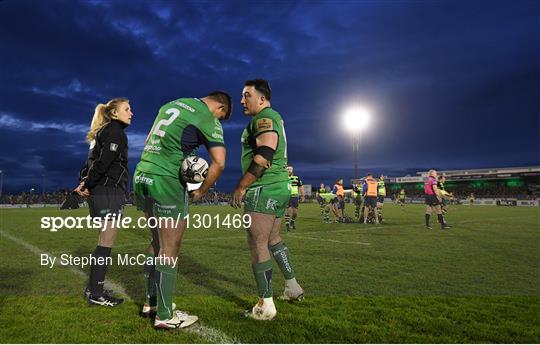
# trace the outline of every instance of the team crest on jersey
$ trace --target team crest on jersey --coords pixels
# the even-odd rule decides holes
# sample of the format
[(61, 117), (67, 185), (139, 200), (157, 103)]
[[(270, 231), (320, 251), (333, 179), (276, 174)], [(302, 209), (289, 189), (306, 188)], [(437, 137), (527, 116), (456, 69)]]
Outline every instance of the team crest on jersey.
[(110, 145), (110, 151), (116, 152), (118, 147), (118, 144), (112, 143)]
[(277, 204), (277, 200), (273, 199), (269, 199), (267, 200), (266, 209), (275, 211), (276, 206)]
[(257, 131), (261, 131), (272, 130), (273, 128), (273, 124), (271, 119), (267, 118), (262, 118), (258, 120), (257, 121), (256, 125)]

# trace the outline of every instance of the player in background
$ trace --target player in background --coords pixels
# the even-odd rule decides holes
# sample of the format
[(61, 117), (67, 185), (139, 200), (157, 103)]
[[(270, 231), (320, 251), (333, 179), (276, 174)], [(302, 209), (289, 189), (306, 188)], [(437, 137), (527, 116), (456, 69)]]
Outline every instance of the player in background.
[(386, 189), (383, 175), (380, 175), (380, 176), (377, 182), (378, 183), (377, 188), (378, 199), (377, 202), (377, 207), (379, 216), (382, 223), (382, 217), (383, 219), (382, 213), (382, 209), (384, 204), (384, 200), (386, 196)]
[(287, 166), (289, 181), (291, 185), (291, 199), (290, 197), (288, 208), (285, 215), (285, 221), (287, 232), (291, 231), (296, 229), (295, 222), (297, 217), (299, 204), (299, 195), (300, 197), (300, 201), (303, 202), (305, 201), (305, 195), (304, 188), (302, 182), (298, 176), (294, 175), (294, 170), (292, 166)]
[(374, 211), (375, 224), (379, 224), (379, 219), (377, 205), (377, 193), (378, 183), (373, 177), (372, 173), (368, 173), (366, 177), (363, 185), (364, 195), (364, 224), (368, 224), (367, 223), (369, 212)]
[(424, 179), (424, 190), (426, 207), (425, 216), (425, 227), (428, 229), (433, 229), (430, 225), (430, 217), (434, 209), (437, 213), (438, 221), (441, 225), (441, 229), (447, 229), (451, 228), (445, 221), (442, 213), (441, 206), (440, 207), (441, 202), (437, 185), (437, 171), (433, 169), (428, 172), (428, 176)]
[(471, 192), (469, 196), (469, 207), (473, 205), (474, 205), (475, 200), (475, 196), (474, 193)]
[(232, 111), (231, 97), (223, 91), (215, 91), (202, 98), (182, 98), (169, 102), (161, 107), (148, 136), (144, 149), (134, 175), (134, 186), (137, 208), (143, 211), (146, 217), (168, 218), (174, 221), (151, 230), (153, 238), (147, 249), (147, 257), (153, 257), (154, 266), (147, 264), (144, 268), (146, 284), (146, 300), (140, 313), (144, 316), (155, 316), (154, 327), (164, 329), (185, 328), (197, 321), (197, 317), (175, 309), (173, 298), (177, 276), (178, 267), (171, 263), (177, 258), (186, 225), (185, 217), (189, 214), (188, 189), (180, 176), (182, 163), (186, 157), (194, 155), (199, 145), (204, 145), (208, 151), (211, 161), (206, 178), (200, 187), (191, 193), (192, 201), (197, 203), (217, 180), (224, 169), (226, 154), (221, 121), (229, 118)]
[(248, 243), (250, 247), (253, 272), (257, 287), (259, 299), (257, 303), (246, 315), (258, 320), (272, 320), (277, 313), (274, 303), (271, 281), (272, 277), (272, 256), (273, 256), (285, 278), (285, 286), (282, 298), (288, 300), (302, 299), (304, 292), (296, 280), (288, 248), (280, 237), (280, 226), (291, 195), (287, 169), (287, 143), (283, 120), (280, 114), (271, 108), (271, 90), (267, 81), (262, 79), (246, 80), (242, 93), (241, 103), (245, 114), (251, 118), (249, 123), (242, 133), (242, 176), (234, 192), (231, 205), (236, 208), (240, 208), (245, 195), (244, 213), (250, 216), (251, 224), (247, 231)]
[(439, 194), (441, 198), (441, 208), (444, 216), (447, 213), (448, 209), (448, 201), (452, 199), (453, 198), (453, 194), (448, 192), (445, 185), (446, 179), (447, 178), (443, 175), (442, 175), (438, 177), (438, 181), (437, 186), (440, 194)]
[(359, 222), (362, 214), (362, 207), (364, 200), (364, 196), (363, 185), (362, 181), (359, 181), (359, 183), (353, 185), (353, 190), (355, 194), (355, 199), (354, 197), (355, 203), (355, 220)]
[[(91, 217), (104, 218), (109, 214), (119, 217), (122, 212), (126, 199), (125, 195), (128, 187), (128, 139), (124, 131), (126, 127), (130, 125), (133, 114), (130, 107), (128, 99), (118, 98), (111, 100), (105, 104), (98, 104), (95, 109), (90, 129), (86, 138), (90, 145), (88, 158), (79, 175), (80, 184), (74, 191), (82, 197), (87, 197)], [(89, 304), (112, 307), (121, 304), (125, 300), (113, 296), (112, 292), (104, 290), (104, 285), (107, 266), (106, 262), (111, 256), (111, 252), (117, 236), (118, 231), (111, 220), (106, 222), (105, 227), (99, 230), (98, 243), (93, 253), (91, 254), (96, 263), (90, 266), (90, 278), (84, 294)]]
[(345, 194), (343, 186), (343, 179), (339, 178), (333, 187), (332, 192), (336, 196), (333, 203), (333, 210), (336, 217), (335, 221), (338, 222), (342, 222), (344, 218), (344, 213), (345, 203), (344, 198)]
[(321, 216), (325, 215), (324, 214), (325, 204), (324, 200), (321, 195), (327, 192), (325, 187), (324, 183), (321, 183), (319, 188), (317, 192), (317, 200), (319, 204), (321, 212)]
[(334, 194), (327, 191), (323, 184), (322, 183), (317, 195), (317, 199), (320, 205), (321, 209), (321, 214), (323, 219), (323, 223), (331, 223), (329, 216), (330, 209), (333, 207), (333, 202), (335, 198), (336, 198)]
[(405, 203), (406, 193), (404, 188), (402, 188), (399, 193), (399, 200), (401, 207), (404, 207)]

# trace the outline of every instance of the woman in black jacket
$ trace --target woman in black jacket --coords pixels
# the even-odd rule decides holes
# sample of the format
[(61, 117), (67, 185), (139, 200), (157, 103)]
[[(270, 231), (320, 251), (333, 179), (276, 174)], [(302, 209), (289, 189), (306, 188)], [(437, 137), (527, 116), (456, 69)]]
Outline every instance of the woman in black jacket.
[(114, 306), (122, 303), (123, 299), (114, 297), (111, 292), (104, 290), (105, 275), (108, 263), (112, 262), (111, 257), (111, 250), (116, 238), (118, 229), (114, 228), (111, 220), (114, 216), (119, 217), (122, 212), (128, 184), (128, 140), (124, 130), (131, 122), (132, 114), (128, 99), (116, 98), (105, 104), (100, 104), (96, 107), (87, 139), (90, 145), (88, 158), (80, 173), (80, 184), (75, 190), (80, 196), (87, 197), (91, 217), (105, 219), (99, 234), (98, 244), (92, 254), (89, 283), (85, 290), (85, 296), (90, 304), (106, 306)]

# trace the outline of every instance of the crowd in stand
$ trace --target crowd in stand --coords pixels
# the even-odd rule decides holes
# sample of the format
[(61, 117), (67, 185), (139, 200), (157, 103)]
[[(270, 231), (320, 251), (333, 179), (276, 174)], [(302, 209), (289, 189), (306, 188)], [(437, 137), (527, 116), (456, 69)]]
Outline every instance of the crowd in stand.
[[(527, 186), (515, 187), (510, 187), (502, 185), (495, 185), (487, 187), (472, 187), (465, 185), (459, 185), (446, 189), (453, 194), (456, 199), (468, 199), (472, 192), (476, 198), (509, 199), (530, 200), (540, 198), (540, 191), (535, 192), (527, 188)], [(404, 187), (408, 198), (423, 198), (424, 196), (423, 190), (412, 188), (405, 185)], [(391, 195), (394, 194), (399, 193), (399, 190), (393, 190)]]
[(3, 194), (0, 198), (0, 204), (60, 204), (64, 201), (66, 197), (71, 191), (66, 189), (61, 189), (55, 192), (38, 193), (34, 192), (23, 192), (19, 194)]
[[(24, 192), (17, 194), (3, 194), (0, 198), (0, 204), (61, 204), (72, 190), (65, 189), (61, 189), (54, 192), (38, 193), (34, 192)], [(211, 204), (228, 203), (231, 198), (231, 194), (226, 193), (209, 191), (198, 204)], [(129, 203), (135, 204), (135, 199), (133, 191), (126, 196)]]
[[(467, 199), (472, 192), (476, 198), (512, 199), (529, 200), (540, 198), (540, 193), (529, 190), (527, 186), (511, 187), (498, 184), (482, 188), (475, 187), (475, 188), (465, 185), (458, 185), (448, 190), (454, 194), (457, 199)], [(55, 192), (38, 193), (34, 192), (23, 192), (19, 194), (5, 194), (0, 197), (0, 204), (61, 204), (72, 190), (61, 189)], [(231, 200), (232, 194), (215, 191), (210, 190), (198, 204), (204, 204), (209, 205), (214, 204), (227, 203)], [(410, 186), (404, 185), (407, 198), (424, 198), (423, 191)], [(135, 204), (134, 194), (130, 193), (127, 197), (129, 203)], [(393, 197), (400, 190), (390, 190), (387, 196)], [(311, 193), (311, 198), (306, 195), (306, 201), (315, 198), (315, 193)]]
[[(227, 203), (231, 200), (233, 194), (219, 192), (210, 190), (208, 193), (203, 196), (203, 198), (196, 204), (210, 205), (214, 204)], [(128, 203), (135, 204), (135, 196), (133, 192), (131, 192), (128, 197)]]

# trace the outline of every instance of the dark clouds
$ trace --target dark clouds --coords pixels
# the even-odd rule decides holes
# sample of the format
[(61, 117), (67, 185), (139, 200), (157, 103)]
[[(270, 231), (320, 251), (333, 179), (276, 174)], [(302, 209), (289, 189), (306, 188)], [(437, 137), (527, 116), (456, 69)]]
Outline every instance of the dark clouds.
[(72, 185), (87, 152), (83, 137), (96, 104), (117, 96), (129, 97), (136, 116), (129, 130), (132, 147), (130, 167), (136, 163), (145, 136), (160, 105), (175, 98), (201, 96), (213, 89), (225, 89), (235, 97), (236, 107), (231, 125), (225, 126), (230, 160), (220, 185), (229, 190), (239, 175), (240, 133), (247, 120), (241, 113), (238, 98), (243, 80), (260, 76), (270, 79), (274, 93), (273, 104), (286, 120), (290, 160), (307, 183), (331, 182), (335, 174), (351, 177), (353, 161), (350, 138), (341, 125), (340, 115), (350, 103), (364, 103), (374, 111), (373, 127), (362, 138), (360, 161), (363, 172), (376, 169), (393, 175), (408, 172), (418, 167), (463, 168), (540, 163), (539, 139), (540, 7), (538, 1), (456, 2), (452, 1), (410, 2), (276, 2), (62, 1), (0, 1), (1, 62), (0, 107), (0, 169), (5, 170), (4, 189), (20, 189), (39, 182), (44, 173), (51, 187)]

